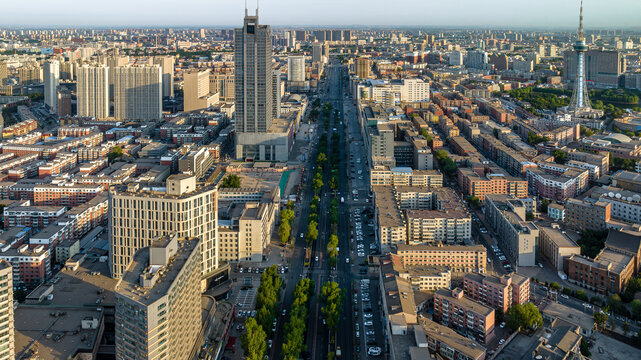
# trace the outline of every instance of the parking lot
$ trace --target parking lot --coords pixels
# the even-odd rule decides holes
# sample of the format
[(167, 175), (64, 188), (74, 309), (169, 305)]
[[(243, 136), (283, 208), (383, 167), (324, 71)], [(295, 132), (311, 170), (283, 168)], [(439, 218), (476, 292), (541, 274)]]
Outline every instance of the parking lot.
[(352, 293), (352, 300), (354, 304), (354, 323), (355, 349), (359, 356), (363, 358), (379, 356), (382, 351), (381, 345), (383, 342), (382, 324), (378, 309), (378, 301), (379, 297), (377, 281), (367, 278), (354, 282), (354, 289)]

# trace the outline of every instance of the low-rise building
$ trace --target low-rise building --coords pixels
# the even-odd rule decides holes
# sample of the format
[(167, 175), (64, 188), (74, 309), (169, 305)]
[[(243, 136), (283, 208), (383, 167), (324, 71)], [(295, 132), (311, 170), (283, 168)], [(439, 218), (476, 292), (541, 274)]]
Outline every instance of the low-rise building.
[(382, 276), (385, 278), (396, 276), (409, 281), (413, 291), (433, 291), (442, 288), (449, 288), (451, 281), (451, 272), (444, 267), (428, 266), (404, 266), (401, 258), (394, 254), (389, 254), (379, 258)]
[(528, 182), (522, 179), (514, 177), (491, 168), (487, 172), (483, 168), (480, 174), (471, 168), (458, 168), (458, 183), (461, 190), (466, 195), (475, 197), (484, 202), (486, 194), (507, 194), (512, 195), (517, 198), (526, 198), (528, 195)]
[(530, 298), (530, 282), (529, 278), (516, 274), (501, 276), (487, 275), (472, 273), (464, 275), (463, 282), (463, 288), (465, 295), (475, 301), (480, 302), (486, 305), (506, 313), (511, 306), (528, 302)]
[(552, 224), (552, 227), (544, 226), (539, 226), (540, 233), (539, 240), (539, 252), (542, 257), (546, 259), (559, 271), (563, 270), (564, 259), (574, 255), (580, 255), (581, 249), (577, 244), (572, 233), (560, 230), (557, 224)]
[(600, 200), (596, 202), (576, 199), (567, 199), (565, 206), (565, 222), (566, 226), (573, 230), (582, 231), (583, 229), (596, 230), (603, 230), (607, 228), (607, 223), (610, 219), (611, 215), (611, 204), (605, 201)]
[(605, 248), (593, 259), (579, 255), (573, 255), (566, 259), (564, 265), (564, 270), (568, 276), (568, 281), (596, 292), (607, 295), (622, 292), (625, 288), (625, 286), (634, 273), (634, 258), (629, 255), (613, 251), (609, 249)]
[(442, 324), (451, 328), (461, 335), (472, 338), (481, 343), (486, 344), (492, 341), (495, 335), (495, 310), (475, 302), (464, 296), (464, 291), (458, 288), (453, 290), (447, 289), (441, 289), (436, 291), (434, 295), (434, 320)]
[(396, 254), (402, 259), (404, 266), (441, 266), (449, 268), (452, 272), (477, 272), (484, 273), (486, 269), (487, 255), (486, 248), (481, 245), (466, 246), (462, 245), (437, 246), (427, 245), (411, 245), (399, 244), (396, 250)]

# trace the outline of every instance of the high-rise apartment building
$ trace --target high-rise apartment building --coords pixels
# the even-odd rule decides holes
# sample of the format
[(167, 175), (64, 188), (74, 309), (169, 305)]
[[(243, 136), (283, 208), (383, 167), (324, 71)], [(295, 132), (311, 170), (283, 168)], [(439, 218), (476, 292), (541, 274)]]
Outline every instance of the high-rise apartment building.
[(267, 132), (272, 123), (273, 118), (272, 109), (272, 80), (273, 76), (272, 65), (271, 30), (269, 25), (259, 25), (258, 10), (255, 16), (249, 16), (246, 9), (243, 27), (235, 29), (235, 85), (236, 99), (235, 103), (236, 111), (235, 130), (239, 133), (245, 133)]
[(78, 116), (85, 117), (105, 118), (109, 117), (109, 68), (105, 66), (94, 66), (84, 65), (78, 69), (77, 82), (77, 100), (78, 98), (77, 112)]
[(464, 64), (469, 68), (481, 69), (485, 68), (485, 67), (488, 62), (488, 55), (485, 51), (479, 50), (475, 50), (467, 52), (467, 58)]
[(13, 284), (12, 277), (13, 269), (12, 264), (0, 259), (0, 315), (0, 342), (0, 360), (13, 360), (15, 355), (14, 332), (14, 313)]
[[(175, 58), (172, 56), (155, 56), (154, 59), (154, 64), (159, 65), (162, 70), (162, 97), (174, 97), (174, 72)], [(202, 28), (201, 31), (205, 31)]]
[(272, 76), (272, 100), (273, 98), (272, 107), (272, 115), (274, 119), (279, 118), (280, 116), (280, 107), (282, 94), (281, 89), (281, 74), (282, 74), (280, 69), (274, 69)]
[(4, 80), (7, 78), (8, 78), (9, 74), (7, 63), (6, 61), (0, 61), (0, 85), (3, 85)]
[(305, 82), (305, 56), (288, 56), (288, 61), (287, 82)]
[(361, 79), (366, 79), (370, 77), (370, 67), (371, 67), (369, 58), (359, 58), (357, 59), (356, 60), (356, 75)]
[(202, 71), (200, 70), (190, 70), (184, 73), (184, 110), (185, 112), (205, 109), (218, 102), (218, 96), (210, 92), (210, 74), (209, 70)]
[(148, 246), (136, 251), (126, 271), (115, 287), (115, 320), (116, 358), (125, 360), (148, 359), (187, 359), (196, 344), (201, 327), (201, 290), (195, 285), (200, 279), (200, 269), (202, 265), (201, 239), (196, 238), (179, 238), (174, 235), (167, 235), (153, 241)]
[(109, 69), (109, 97), (111, 101), (114, 96), (114, 69), (118, 67), (125, 66), (129, 64), (129, 56), (114, 55), (106, 59), (106, 65)]
[(115, 118), (121, 120), (136, 120), (141, 121), (156, 120), (162, 117), (162, 69), (158, 66), (127, 66), (113, 69), (114, 75), (114, 100), (115, 104), (114, 113)]
[(110, 199), (111, 223), (109, 228), (111, 241), (110, 258), (112, 277), (119, 278), (124, 273), (136, 251), (149, 245), (153, 239), (174, 232), (180, 237), (198, 237), (203, 241), (201, 246), (203, 257), (202, 276), (206, 277), (218, 268), (217, 205), (217, 190), (212, 186), (196, 186), (195, 176), (173, 175), (167, 179), (164, 192), (134, 184), (124, 187), (110, 189)]
[(58, 109), (57, 103), (58, 97), (57, 91), (57, 87), (59, 84), (60, 72), (60, 68), (58, 60), (52, 60), (46, 62), (44, 66), (44, 87), (45, 103), (49, 106), (51, 113), (57, 113)]

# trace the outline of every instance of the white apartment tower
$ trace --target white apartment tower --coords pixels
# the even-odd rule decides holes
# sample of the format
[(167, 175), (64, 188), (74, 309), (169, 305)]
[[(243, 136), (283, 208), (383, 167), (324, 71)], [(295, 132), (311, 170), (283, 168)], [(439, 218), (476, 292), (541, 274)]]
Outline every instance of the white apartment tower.
[(105, 66), (94, 66), (84, 65), (78, 69), (77, 80), (77, 98), (78, 102), (77, 109), (78, 116), (86, 117), (103, 118), (109, 117), (109, 68)]
[(162, 70), (159, 66), (156, 65), (152, 66), (132, 66), (120, 67), (113, 69), (114, 75), (114, 104), (115, 102), (114, 114), (115, 118), (121, 120), (134, 120), (143, 121), (156, 120), (162, 118)]
[(288, 56), (288, 69), (287, 78), (288, 82), (305, 82), (305, 56)]
[(154, 64), (161, 66), (162, 70), (162, 91), (163, 97), (169, 97), (173, 98), (174, 94), (174, 74), (175, 58), (172, 56), (155, 56), (154, 59)]
[(13, 360), (15, 355), (14, 330), (14, 314), (13, 283), (12, 279), (13, 269), (12, 265), (8, 261), (0, 260), (0, 315), (0, 342), (0, 360)]
[(45, 103), (49, 106), (51, 113), (58, 113), (58, 103), (57, 86), (59, 85), (60, 73), (60, 63), (56, 60), (50, 60), (45, 63), (44, 68), (44, 87)]

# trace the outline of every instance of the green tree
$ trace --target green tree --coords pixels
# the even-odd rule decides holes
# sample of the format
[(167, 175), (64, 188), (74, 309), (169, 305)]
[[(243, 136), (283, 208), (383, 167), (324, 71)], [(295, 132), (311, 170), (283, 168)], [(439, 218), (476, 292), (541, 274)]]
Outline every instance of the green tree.
[(295, 203), (291, 200), (289, 200), (286, 205), (286, 208), (289, 210), (293, 211), (295, 207)]
[(591, 355), (587, 342), (584, 337), (581, 340), (580, 347), (580, 351), (583, 356), (590, 357)]
[(293, 220), (295, 215), (294, 211), (289, 209), (290, 208), (287, 208), (282, 211), (281, 210), (280, 216), (281, 222), (286, 222), (291, 224), (292, 220)]
[(123, 156), (123, 150), (121, 146), (114, 146), (111, 151), (107, 154), (108, 161), (111, 163), (111, 162), (116, 161), (114, 160)]
[(557, 282), (551, 282), (550, 284), (550, 288), (551, 288), (558, 291), (559, 289), (560, 291), (561, 287)]
[(330, 180), (329, 185), (332, 190), (336, 190), (338, 186), (338, 182), (335, 176), (333, 176)]
[(627, 336), (627, 335), (630, 331), (630, 326), (627, 320), (623, 323), (622, 328), (623, 332), (624, 330), (624, 335)]
[(597, 330), (602, 329), (604, 329), (605, 325), (606, 324), (609, 317), (606, 312), (608, 311), (604, 309), (604, 312), (595, 312), (594, 317), (594, 322)]
[(323, 306), (321, 310), (325, 317), (327, 325), (332, 331), (336, 330), (338, 325), (339, 317), (341, 310), (343, 292), (342, 291), (336, 282), (328, 281), (321, 288), (321, 302)]
[(289, 242), (291, 233), (291, 227), (288, 221), (282, 221), (280, 225), (279, 226), (278, 232), (280, 239), (282, 243), (286, 243)]
[(320, 165), (324, 164), (327, 160), (326, 154), (322, 152), (318, 154), (316, 161), (317, 164)]
[(468, 201), (471, 207), (472, 206), (474, 208), (480, 208), (481, 206), (480, 200), (478, 197), (474, 196), (468, 196)]
[(241, 186), (241, 182), (240, 178), (236, 175), (234, 174), (230, 174), (224, 178), (220, 186), (222, 188), (240, 188)]
[(306, 237), (307, 243), (311, 243), (311, 242), (316, 240), (318, 236), (317, 222), (311, 221), (308, 224), (308, 228)]
[(528, 211), (527, 213), (526, 211), (526, 220), (528, 221), (532, 221), (534, 219), (534, 215), (533, 213)]
[(593, 258), (602, 250), (605, 245), (605, 241), (607, 237), (608, 230), (600, 231), (585, 229), (581, 234), (580, 238), (577, 242), (581, 247), (581, 254), (589, 257)]
[(632, 317), (636, 320), (641, 320), (641, 301), (637, 299), (631, 301), (630, 305), (632, 312)]
[(591, 129), (586, 127), (582, 125), (580, 127), (580, 134), (586, 137), (592, 136), (594, 134), (592, 130)]
[(559, 149), (555, 149), (553, 152), (554, 159), (556, 163), (561, 164), (565, 164), (567, 160), (566, 159), (566, 153), (563, 151)]
[(543, 323), (542, 317), (537, 307), (531, 303), (527, 303), (525, 304), (518, 304), (514, 306), (508, 311), (507, 316), (508, 321), (507, 322), (508, 326), (513, 329), (519, 331), (522, 329), (535, 329), (541, 327)]
[(266, 349), (266, 335), (262, 327), (258, 324), (254, 318), (248, 317), (245, 322), (245, 329), (246, 329), (241, 338), (242, 347), (244, 351), (245, 358), (249, 360), (262, 360)]

